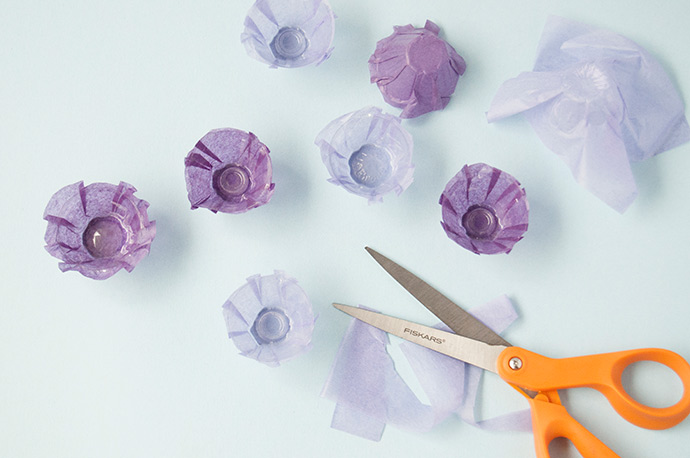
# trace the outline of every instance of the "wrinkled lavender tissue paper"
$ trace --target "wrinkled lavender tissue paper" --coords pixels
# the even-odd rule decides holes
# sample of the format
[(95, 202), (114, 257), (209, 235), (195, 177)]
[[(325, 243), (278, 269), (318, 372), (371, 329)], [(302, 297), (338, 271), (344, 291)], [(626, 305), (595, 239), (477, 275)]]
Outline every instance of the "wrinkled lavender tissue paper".
[[(531, 422), (529, 410), (524, 410), (481, 421), (476, 420), (475, 406), (482, 370), (452, 358), (414, 344), (406, 342), (400, 346), (430, 402), (424, 405), (395, 370), (394, 362), (385, 349), (389, 341), (386, 333), (354, 318), (340, 346), (322, 395), (336, 402), (331, 427), (377, 442), (381, 438), (386, 424), (391, 424), (402, 429), (417, 432), (427, 431), (454, 414), (473, 426), (486, 429), (531, 431)], [(473, 314), (498, 333), (504, 331), (517, 317), (514, 307), (506, 296), (502, 296), (482, 306), (472, 310)], [(438, 325), (442, 329), (448, 330), (444, 325)]]
[(524, 114), (544, 144), (566, 162), (579, 183), (618, 212), (624, 212), (638, 195), (630, 163), (647, 159), (690, 140), (690, 130), (684, 112), (684, 104), (663, 66), (644, 49), (632, 41), (615, 33), (552, 15), (548, 20), (540, 41), (534, 69), (507, 81), (500, 87), (487, 112), (487, 120), (491, 122), (519, 113)]

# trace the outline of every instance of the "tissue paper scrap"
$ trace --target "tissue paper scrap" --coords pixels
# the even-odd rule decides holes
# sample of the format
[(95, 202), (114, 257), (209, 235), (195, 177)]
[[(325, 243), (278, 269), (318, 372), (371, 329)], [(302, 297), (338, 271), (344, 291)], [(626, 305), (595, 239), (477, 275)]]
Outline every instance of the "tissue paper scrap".
[(617, 211), (624, 212), (636, 198), (637, 190), (630, 163), (647, 159), (690, 140), (690, 129), (684, 113), (684, 104), (664, 68), (650, 53), (634, 42), (618, 34), (559, 17), (550, 17), (542, 34), (533, 71), (525, 72), (503, 84), (492, 101), (487, 114), (487, 121), (491, 122), (522, 112), (544, 144), (568, 164), (577, 182)]

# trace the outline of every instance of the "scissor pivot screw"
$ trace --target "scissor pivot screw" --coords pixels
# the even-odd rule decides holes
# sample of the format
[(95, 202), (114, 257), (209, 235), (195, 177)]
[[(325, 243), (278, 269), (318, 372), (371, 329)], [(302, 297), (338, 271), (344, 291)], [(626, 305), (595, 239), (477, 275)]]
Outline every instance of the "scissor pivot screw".
[(513, 370), (517, 370), (521, 369), (523, 364), (522, 360), (518, 357), (514, 357), (509, 360), (509, 367)]

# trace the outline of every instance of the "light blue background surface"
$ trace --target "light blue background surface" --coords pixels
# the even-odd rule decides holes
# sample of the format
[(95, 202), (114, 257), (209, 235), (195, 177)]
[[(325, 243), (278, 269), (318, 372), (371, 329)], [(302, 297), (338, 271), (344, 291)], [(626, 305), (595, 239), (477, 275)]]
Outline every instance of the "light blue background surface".
[[(334, 55), (319, 67), (274, 70), (248, 57), (238, 39), (251, 1), (3, 1), (0, 17), (0, 187), (2, 197), (0, 285), (0, 457), (306, 457), (457, 456), (494, 458), (534, 456), (531, 434), (485, 432), (451, 419), (428, 434), (411, 434), (389, 426), (378, 444), (329, 428), (334, 403), (318, 396), (349, 320), (330, 306), (333, 301), (370, 306), (431, 325), (437, 321), (380, 269), (362, 249), (369, 244), (430, 281), (451, 298), (469, 309), (505, 292), (514, 300), (522, 318), (505, 334), (509, 340), (546, 355), (560, 357), (649, 346), (667, 347), (690, 359), (689, 205), (690, 143), (633, 167), (640, 195), (624, 216), (616, 213), (576, 184), (566, 166), (541, 144), (527, 123), (519, 117), (488, 126), (483, 115), (501, 82), (532, 67), (537, 42), (549, 13), (616, 30), (645, 47), (663, 63), (686, 101), (690, 90), (690, 7), (686, 1), (636, 2), (600, 0), (507, 2), (503, 1), (331, 0), (337, 16)], [(329, 120), (371, 104), (395, 114), (369, 80), (367, 61), (378, 40), (392, 33), (392, 25), (422, 24), (433, 19), (469, 66), (446, 110), (403, 122), (415, 139), (415, 181), (405, 193), (375, 206), (330, 184), (313, 139)], [(43, 209), (56, 189), (83, 179), (87, 183), (129, 181), (148, 202), (159, 231), (150, 254), (130, 275), (123, 271), (103, 283), (60, 270), (43, 248)], [(252, 274), (271, 274), (277, 268), (297, 278), (319, 314), (311, 352), (274, 370), (240, 356), (227, 338), (221, 312), (222, 302)], [(526, 189), (531, 208), (529, 232), (509, 256), (477, 256), (455, 245), (441, 230), (438, 198), (447, 181), (465, 164), (483, 161), (517, 176)], [(270, 204), (240, 216), (188, 210), (182, 160), (200, 137), (219, 126), (253, 131), (272, 151), (276, 192)], [(624, 458), (687, 456), (690, 420), (666, 431), (646, 431), (621, 420), (597, 392), (573, 389), (566, 398), (575, 416)], [(481, 417), (528, 407), (525, 401), (490, 374), (482, 395)], [(655, 398), (665, 402), (680, 395), (679, 381), (649, 369), (636, 372)]]

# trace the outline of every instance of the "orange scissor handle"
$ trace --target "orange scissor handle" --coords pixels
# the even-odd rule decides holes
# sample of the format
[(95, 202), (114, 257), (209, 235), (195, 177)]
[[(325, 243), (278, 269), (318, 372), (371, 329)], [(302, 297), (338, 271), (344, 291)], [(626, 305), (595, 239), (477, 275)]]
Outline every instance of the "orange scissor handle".
[[(690, 412), (690, 364), (676, 353), (662, 349), (642, 349), (562, 359), (551, 359), (518, 347), (509, 347), (500, 354), (498, 361), (498, 373), (507, 382), (536, 392), (551, 391), (568, 388), (585, 387), (593, 388), (603, 393), (615, 410), (624, 418), (635, 425), (649, 429), (664, 429), (672, 427), (686, 418)], [(625, 369), (632, 364), (641, 361), (651, 361), (661, 363), (675, 372), (681, 380), (684, 388), (682, 397), (677, 403), (669, 407), (660, 408), (652, 407), (639, 403), (626, 392), (622, 384), (622, 376)]]
[(550, 392), (540, 393), (533, 398), (527, 398), (530, 402), (536, 454), (538, 458), (550, 458), (549, 445), (555, 438), (562, 437), (569, 439), (584, 458), (621, 458), (567, 413), (565, 407), (561, 405), (558, 392)]

